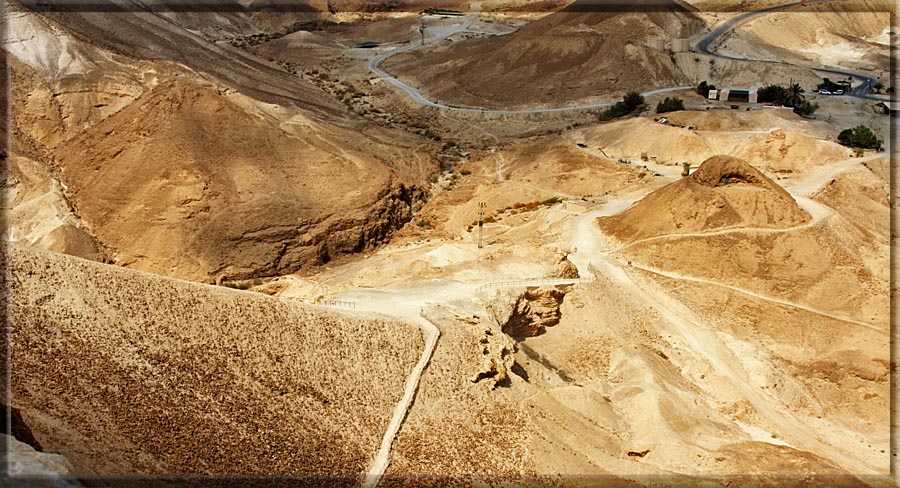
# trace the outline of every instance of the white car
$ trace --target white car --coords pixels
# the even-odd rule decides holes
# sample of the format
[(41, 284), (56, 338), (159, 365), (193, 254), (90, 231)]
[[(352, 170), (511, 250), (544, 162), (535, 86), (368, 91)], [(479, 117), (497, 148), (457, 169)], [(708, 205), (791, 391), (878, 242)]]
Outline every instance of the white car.
[(831, 95), (831, 92), (828, 90), (824, 89), (820, 89), (818, 93), (824, 95)]
[(833, 92), (834, 95), (843, 95), (844, 93), (845, 92), (841, 89), (838, 89)]

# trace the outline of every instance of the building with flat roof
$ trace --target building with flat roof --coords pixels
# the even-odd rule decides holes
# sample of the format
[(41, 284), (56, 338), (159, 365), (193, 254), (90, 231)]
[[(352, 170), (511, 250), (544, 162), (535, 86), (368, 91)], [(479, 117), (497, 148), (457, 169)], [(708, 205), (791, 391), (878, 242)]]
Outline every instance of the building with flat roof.
[(900, 103), (891, 101), (884, 101), (876, 104), (875, 106), (880, 109), (885, 115), (896, 116), (900, 110)]

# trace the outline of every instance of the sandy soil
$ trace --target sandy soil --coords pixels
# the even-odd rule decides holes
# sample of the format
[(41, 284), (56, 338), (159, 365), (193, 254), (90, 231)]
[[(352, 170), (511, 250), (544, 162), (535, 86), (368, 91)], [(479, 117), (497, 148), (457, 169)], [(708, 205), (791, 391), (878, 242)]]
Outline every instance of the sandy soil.
[(10, 292), (7, 311), (14, 318), (10, 345), (11, 397), (6, 400), (21, 411), (26, 423), (46, 450), (64, 455), (80, 474), (327, 474), (345, 476), (341, 482), (357, 483), (373, 457), (395, 404), (402, 395), (405, 379), (425, 346), (417, 328), (390, 320), (359, 319), (251, 293), (189, 283), (98, 264), (76, 258), (10, 246), (5, 286)]

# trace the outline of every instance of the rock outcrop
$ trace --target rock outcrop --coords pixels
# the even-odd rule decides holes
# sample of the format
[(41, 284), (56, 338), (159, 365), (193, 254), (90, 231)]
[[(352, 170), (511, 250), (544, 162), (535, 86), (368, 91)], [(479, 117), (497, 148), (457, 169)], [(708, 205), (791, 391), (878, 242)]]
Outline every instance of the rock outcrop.
[(567, 255), (563, 255), (557, 265), (555, 270), (551, 276), (558, 278), (574, 279), (579, 278), (579, 273), (577, 267), (569, 260)]
[(515, 295), (509, 296), (507, 300), (500, 298), (492, 306), (492, 312), (496, 321), (501, 327), (503, 333), (517, 339), (535, 336), (544, 333), (546, 328), (558, 324), (561, 316), (560, 307), (565, 296), (571, 289), (571, 285), (555, 285), (557, 286), (540, 287), (532, 286), (526, 287), (525, 291)]

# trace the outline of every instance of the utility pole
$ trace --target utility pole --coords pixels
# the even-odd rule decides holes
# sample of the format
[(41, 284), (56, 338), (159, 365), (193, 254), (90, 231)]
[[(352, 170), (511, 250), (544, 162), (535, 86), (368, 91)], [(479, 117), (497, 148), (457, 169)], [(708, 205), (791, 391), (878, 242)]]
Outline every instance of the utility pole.
[(478, 249), (483, 248), (483, 230), (484, 210), (486, 206), (485, 202), (479, 202), (478, 206), (479, 208), (478, 234)]
[(419, 29), (421, 37), (421, 45), (424, 45), (425, 38), (424, 37), (425, 27), (424, 18), (420, 18), (420, 24)]

